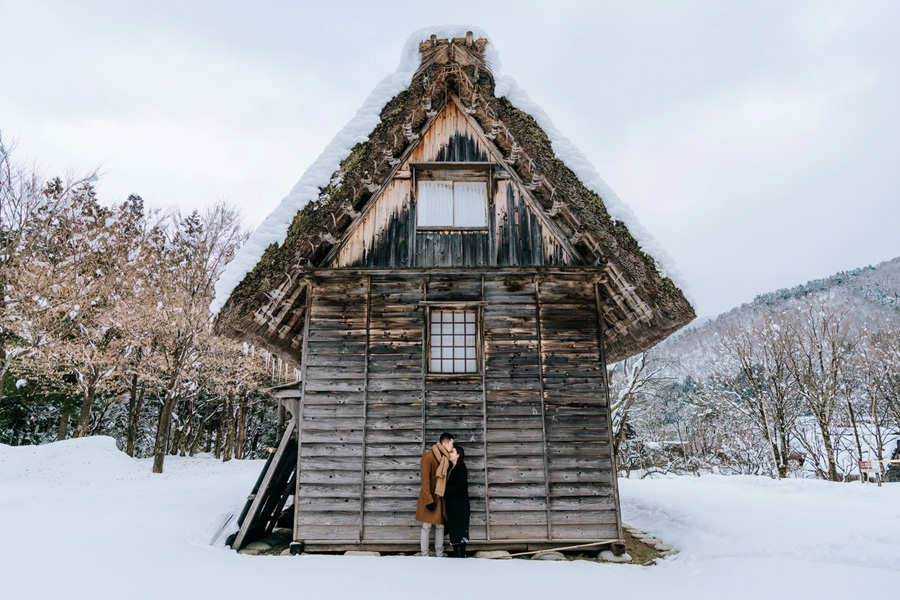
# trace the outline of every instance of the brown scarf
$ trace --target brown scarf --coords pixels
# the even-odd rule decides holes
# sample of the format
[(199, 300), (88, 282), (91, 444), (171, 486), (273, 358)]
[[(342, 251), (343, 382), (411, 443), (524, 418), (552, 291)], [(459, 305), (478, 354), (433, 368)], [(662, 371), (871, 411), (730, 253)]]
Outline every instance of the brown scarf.
[(449, 468), (449, 454), (445, 448), (439, 442), (432, 447), (432, 451), (439, 463), (436, 475), (435, 496), (440, 497), (444, 496), (447, 480), (447, 476)]

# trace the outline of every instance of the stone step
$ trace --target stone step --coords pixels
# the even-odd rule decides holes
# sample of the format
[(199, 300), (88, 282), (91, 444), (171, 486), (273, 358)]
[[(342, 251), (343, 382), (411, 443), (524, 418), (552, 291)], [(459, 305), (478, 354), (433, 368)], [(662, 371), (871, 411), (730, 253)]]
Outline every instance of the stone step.
[(544, 551), (546, 552), (541, 552), (532, 556), (531, 560), (541, 560), (558, 561), (562, 561), (566, 560), (565, 555), (560, 552), (550, 551)]
[(510, 559), (511, 557), (509, 551), (499, 550), (493, 550), (491, 551), (479, 551), (475, 553), (475, 558), (494, 559)]
[(607, 562), (620, 563), (627, 563), (632, 561), (632, 557), (628, 554), (624, 553), (621, 555), (615, 555), (612, 551), (608, 550), (602, 550), (598, 555), (599, 559)]

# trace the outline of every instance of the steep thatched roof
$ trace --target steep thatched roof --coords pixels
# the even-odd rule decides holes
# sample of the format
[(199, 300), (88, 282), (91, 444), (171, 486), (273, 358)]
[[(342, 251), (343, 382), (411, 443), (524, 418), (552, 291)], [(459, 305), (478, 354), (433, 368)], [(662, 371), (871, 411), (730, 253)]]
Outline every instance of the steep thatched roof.
[(455, 95), (485, 132), (544, 211), (558, 225), (585, 265), (607, 265), (605, 314), (607, 355), (611, 363), (650, 348), (696, 317), (691, 306), (671, 279), (660, 275), (654, 259), (644, 251), (623, 223), (611, 217), (602, 197), (590, 190), (554, 152), (549, 138), (533, 117), (513, 106), (505, 97), (494, 97), (495, 81), (484, 59), (487, 39), (461, 38), (433, 39), (420, 43), (421, 62), (408, 88), (389, 100), (381, 112), (381, 118), (366, 142), (356, 145), (314, 203), (310, 202), (295, 215), (282, 245), (272, 244), (230, 295), (215, 320), (215, 332), (265, 347), (289, 360), (299, 355), (305, 298), (304, 271), (319, 264), (340, 239), (357, 213), (373, 200), (404, 152), (408, 152), (431, 117)]

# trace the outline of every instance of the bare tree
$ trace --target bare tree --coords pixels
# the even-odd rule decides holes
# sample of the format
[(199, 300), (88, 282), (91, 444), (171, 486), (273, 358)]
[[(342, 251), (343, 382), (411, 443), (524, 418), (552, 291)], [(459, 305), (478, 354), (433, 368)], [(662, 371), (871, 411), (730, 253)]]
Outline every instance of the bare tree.
[(162, 384), (161, 402), (154, 451), (153, 471), (160, 474), (169, 445), (173, 413), (179, 401), (196, 392), (197, 388), (188, 378), (189, 371), (196, 366), (199, 356), (199, 337), (209, 332), (211, 316), (208, 307), (214, 295), (214, 282), (246, 237), (236, 210), (221, 201), (202, 214), (195, 212), (187, 216), (175, 215), (173, 230), (166, 249), (166, 271), (162, 276), (160, 297), (157, 302), (158, 324), (156, 343), (161, 361), (160, 376)]
[(730, 407), (740, 413), (752, 423), (765, 440), (771, 454), (774, 476), (779, 479), (787, 476), (790, 450), (789, 433), (793, 427), (799, 412), (796, 400), (796, 393), (790, 374), (790, 344), (788, 337), (791, 331), (782, 315), (770, 312), (750, 315), (728, 324), (718, 338), (718, 351), (711, 363), (712, 384), (721, 397), (729, 401)]
[[(821, 437), (821, 452), (810, 443), (808, 436), (800, 435), (799, 439), (807, 448), (823, 478), (833, 481), (842, 480), (838, 473), (832, 429), (837, 404), (840, 398), (841, 388), (850, 367), (850, 358), (861, 337), (852, 327), (850, 307), (844, 303), (835, 301), (825, 295), (811, 298), (797, 309), (793, 316), (791, 334), (788, 338), (792, 344), (789, 354), (791, 374), (797, 386), (797, 392), (814, 419)], [(819, 455), (824, 455), (825, 463), (824, 468), (819, 463)]]
[(637, 404), (647, 400), (648, 395), (652, 394), (663, 384), (673, 379), (668, 374), (672, 365), (669, 361), (651, 351), (641, 353), (609, 366), (608, 377), (610, 392), (611, 411), (613, 422), (613, 437), (617, 451), (627, 432), (629, 411)]

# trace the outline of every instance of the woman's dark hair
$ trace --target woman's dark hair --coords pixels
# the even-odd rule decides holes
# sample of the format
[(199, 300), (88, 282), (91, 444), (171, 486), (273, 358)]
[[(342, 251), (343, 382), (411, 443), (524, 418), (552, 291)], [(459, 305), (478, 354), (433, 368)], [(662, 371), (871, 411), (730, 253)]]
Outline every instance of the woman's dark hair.
[(465, 457), (465, 451), (463, 446), (455, 443), (454, 448), (457, 452), (459, 456), (459, 460), (464, 461)]

